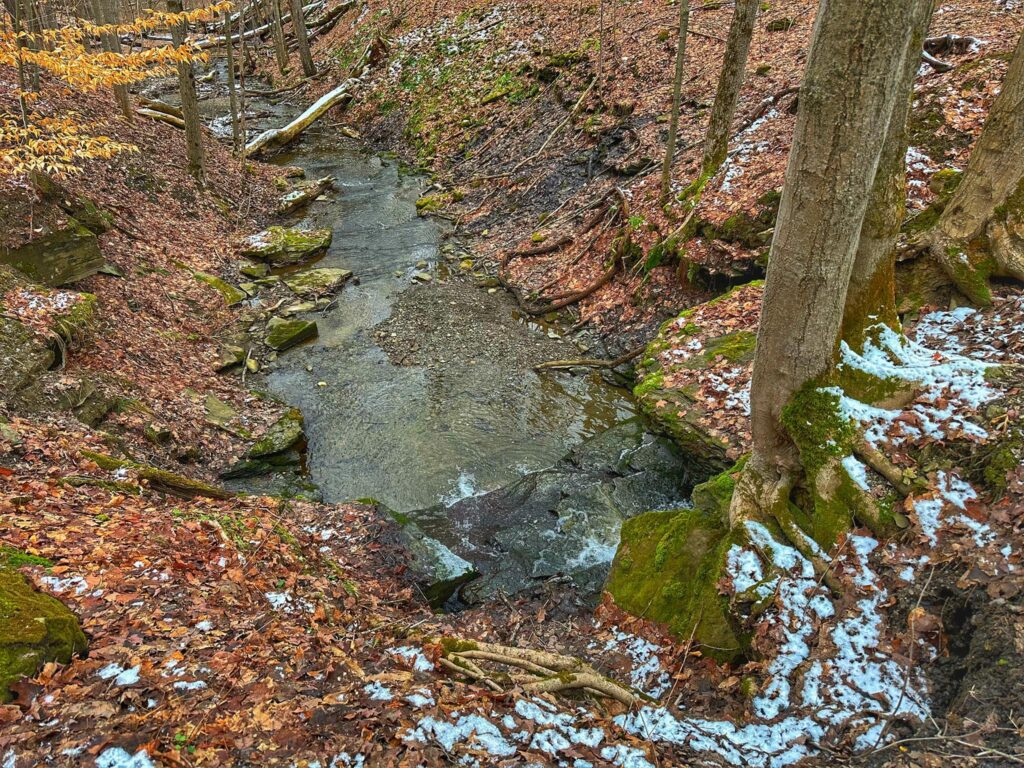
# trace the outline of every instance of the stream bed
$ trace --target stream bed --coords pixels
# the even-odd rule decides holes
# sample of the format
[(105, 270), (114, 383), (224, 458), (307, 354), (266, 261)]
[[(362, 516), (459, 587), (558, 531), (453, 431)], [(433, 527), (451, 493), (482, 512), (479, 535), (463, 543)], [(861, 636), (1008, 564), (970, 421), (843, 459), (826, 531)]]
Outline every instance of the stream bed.
[[(671, 444), (644, 430), (629, 391), (611, 385), (595, 373), (535, 372), (531, 367), (546, 360), (580, 357), (580, 350), (554, 327), (522, 316), (510, 295), (460, 271), (460, 263), (474, 256), (459, 245), (442, 219), (418, 216), (415, 204), (427, 184), (421, 176), (404, 171), (399, 162), (372, 153), (323, 122), (270, 162), (304, 168), (307, 179), (334, 176), (336, 188), (288, 223), (303, 228), (332, 228), (333, 244), (316, 266), (346, 268), (355, 276), (328, 310), (307, 315), (318, 323), (320, 338), (286, 353), (268, 367), (261, 386), (304, 413), (309, 477), (329, 503), (371, 497), (391, 509), (401, 524), (422, 585), (433, 603), (443, 603), (466, 581), (461, 600), (478, 603), (499, 592), (514, 593), (551, 577), (566, 577), (589, 596), (598, 593), (613, 555), (622, 519), (649, 509), (679, 506), (687, 496), (687, 471)], [(293, 109), (255, 102), (249, 108), (267, 119), (250, 121), (252, 131), (285, 122)], [(221, 98), (204, 103), (207, 115), (223, 114)]]

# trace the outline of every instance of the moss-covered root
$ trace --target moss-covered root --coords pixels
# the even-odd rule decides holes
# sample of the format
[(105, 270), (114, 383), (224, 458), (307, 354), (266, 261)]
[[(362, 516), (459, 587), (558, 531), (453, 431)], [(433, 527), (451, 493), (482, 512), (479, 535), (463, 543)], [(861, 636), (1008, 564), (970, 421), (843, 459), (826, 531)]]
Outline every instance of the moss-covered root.
[(160, 492), (185, 498), (203, 497), (217, 499), (233, 498), (234, 494), (222, 488), (151, 466), (116, 458), (100, 453), (88, 450), (82, 450), (80, 455), (94, 462), (103, 469), (110, 471), (121, 469), (129, 469), (135, 471), (140, 478), (148, 481), (151, 488)]
[(0, 567), (0, 702), (9, 701), (11, 696), (9, 686), (23, 676), (34, 676), (46, 662), (69, 663), (74, 655), (84, 652), (87, 647), (87, 641), (74, 614), (57, 599), (34, 590), (17, 571)]

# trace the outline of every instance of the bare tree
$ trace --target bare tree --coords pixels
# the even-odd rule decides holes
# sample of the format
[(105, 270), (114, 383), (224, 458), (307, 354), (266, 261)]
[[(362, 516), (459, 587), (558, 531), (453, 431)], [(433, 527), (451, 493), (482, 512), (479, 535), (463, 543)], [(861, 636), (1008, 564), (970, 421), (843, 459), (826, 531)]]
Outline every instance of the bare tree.
[(227, 75), (228, 81), (229, 103), (232, 133), (232, 143), (233, 149), (236, 153), (240, 151), (244, 143), (241, 135), (239, 117), (238, 91), (236, 77), (236, 67), (234, 51), (234, 44), (232, 39), (231, 16), (229, 11), (225, 23), (226, 32), (225, 37)]
[(801, 93), (800, 107), (767, 274), (751, 390), (752, 454), (737, 484), (730, 509), (733, 523), (756, 516), (774, 516), (788, 531), (790, 492), (803, 470), (797, 447), (782, 422), (783, 410), (803, 387), (820, 380), (833, 371), (850, 281), (858, 254), (861, 234), (883, 152), (898, 105), (909, 98), (906, 56), (920, 57), (921, 28), (926, 16), (921, 5), (933, 0), (861, 0), (855, 3), (825, 2), (818, 13)]
[[(177, 63), (177, 69), (182, 115), (185, 125), (185, 133), (188, 172), (202, 182), (204, 175), (204, 156), (193, 66), (189, 60)], [(174, 45), (179, 46), (184, 43), (185, 35), (184, 23), (172, 25), (171, 34)], [(168, 11), (172, 13), (183, 13), (183, 0), (167, 0)]]
[[(118, 22), (117, 8), (114, 0), (92, 0), (93, 17), (98, 25), (110, 25)], [(132, 120), (133, 116), (127, 85), (115, 85), (113, 89), (117, 101), (126, 119)], [(120, 42), (116, 34), (109, 32), (101, 35), (101, 43), (103, 50), (113, 53), (120, 53)]]
[(270, 7), (275, 53), (277, 63), (279, 71), (284, 74), (287, 69), (289, 57), (283, 29), (280, 0), (267, 0)]
[(989, 276), (1004, 276), (1024, 280), (1024, 133), (1024, 34), (1015, 50), (1000, 93), (990, 109), (984, 128), (975, 145), (962, 181), (948, 202), (936, 226), (928, 235), (927, 242), (933, 256), (945, 269), (957, 287), (972, 301), (984, 304), (991, 302), (988, 280)]
[(667, 200), (671, 190), (671, 173), (676, 144), (681, 103), (681, 95), (689, 20), (689, 0), (677, 0), (679, 7), (678, 39), (673, 84), (672, 103), (668, 133), (662, 170), (661, 187), (662, 200)]
[(308, 76), (316, 75), (316, 69), (310, 51), (307, 30), (302, 8), (302, 0), (290, 0), (291, 16), (291, 22), (304, 72)]
[(726, 158), (732, 121), (745, 74), (745, 70), (760, 0), (736, 0), (724, 55), (722, 71), (720, 75), (705, 141), (700, 178), (707, 178), (714, 173)]

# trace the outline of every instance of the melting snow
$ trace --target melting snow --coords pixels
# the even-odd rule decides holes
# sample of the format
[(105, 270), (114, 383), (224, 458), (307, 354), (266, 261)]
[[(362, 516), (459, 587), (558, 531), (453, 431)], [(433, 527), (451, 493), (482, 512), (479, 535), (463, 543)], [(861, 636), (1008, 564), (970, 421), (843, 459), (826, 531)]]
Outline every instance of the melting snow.
[(434, 670), (434, 664), (427, 659), (422, 652), (418, 649), (407, 646), (403, 646), (397, 648), (391, 649), (389, 653), (400, 656), (412, 665), (414, 671), (428, 672)]
[(389, 701), (394, 698), (392, 692), (378, 681), (374, 681), (364, 686), (363, 690), (367, 693), (372, 700), (381, 701)]
[(141, 750), (133, 755), (119, 747), (112, 747), (104, 750), (96, 759), (96, 768), (155, 768), (154, 764), (150, 759), (146, 750)]
[(139, 676), (141, 665), (137, 665), (127, 669), (120, 666), (115, 663), (111, 663), (102, 669), (97, 673), (100, 678), (105, 680), (113, 678), (116, 685), (123, 686), (133, 685), (139, 681)]

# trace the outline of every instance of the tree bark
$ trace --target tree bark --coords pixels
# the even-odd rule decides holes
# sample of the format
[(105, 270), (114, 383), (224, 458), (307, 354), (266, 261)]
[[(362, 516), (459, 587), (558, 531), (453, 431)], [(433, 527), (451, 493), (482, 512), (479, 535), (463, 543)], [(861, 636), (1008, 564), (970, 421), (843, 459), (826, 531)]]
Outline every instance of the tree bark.
[(306, 76), (312, 76), (316, 74), (316, 69), (310, 52), (307, 31), (302, 6), (302, 0), (290, 0), (291, 13), (292, 17), (291, 22), (304, 72)]
[(225, 42), (227, 62), (227, 70), (230, 114), (232, 131), (232, 146), (235, 153), (240, 151), (244, 143), (240, 128), (238, 99), (234, 50), (234, 45), (231, 32), (231, 18), (229, 13), (227, 20)]
[(662, 170), (661, 187), (661, 193), (663, 201), (667, 201), (671, 190), (671, 174), (677, 136), (681, 102), (681, 92), (684, 69), (689, 18), (689, 0), (676, 0), (679, 4), (679, 24), (677, 50), (674, 74), (672, 103), (669, 127)]
[[(204, 158), (200, 122), (193, 67), (190, 61), (177, 63), (177, 71), (182, 113), (185, 125), (185, 133), (187, 164), (188, 172), (202, 182), (204, 174), (203, 166)], [(181, 46), (184, 42), (185, 36), (184, 23), (172, 25), (171, 33), (174, 46)], [(172, 13), (183, 13), (183, 0), (167, 0), (168, 11)]]
[(975, 145), (961, 183), (948, 202), (928, 241), (931, 252), (960, 290), (975, 303), (985, 304), (992, 301), (987, 281), (990, 276), (1004, 276), (1024, 280), (1024, 224), (1022, 206), (1024, 173), (1024, 34), (1015, 50), (1000, 93), (991, 107), (985, 125)]
[(895, 246), (906, 212), (906, 155), (908, 144), (907, 122), (912, 100), (911, 94), (919, 63), (917, 54), (922, 50), (934, 7), (932, 2), (917, 2), (912, 21), (913, 35), (897, 88), (899, 96), (895, 106), (881, 154), (860, 236), (843, 313), (842, 338), (856, 350), (861, 352), (868, 328), (880, 322), (898, 330), (899, 322), (895, 302)]
[(271, 7), (271, 13), (276, 61), (281, 74), (286, 74), (288, 63), (288, 52), (283, 29), (283, 25), (280, 4), (280, 0), (267, 0)]
[(707, 178), (717, 170), (726, 158), (731, 127), (739, 95), (744, 79), (746, 64), (760, 0), (736, 0), (724, 55), (723, 67), (719, 80), (706, 137), (702, 161), (701, 178)]
[(805, 384), (826, 374), (833, 366), (846, 298), (862, 228), (885, 141), (897, 103), (910, 97), (899, 91), (911, 45), (911, 31), (917, 3), (931, 0), (861, 0), (856, 3), (827, 0), (819, 10), (800, 97), (800, 106), (769, 263), (753, 370), (751, 401), (752, 454), (734, 493), (731, 511), (733, 523), (757, 514), (787, 515), (789, 490), (801, 470), (798, 453), (782, 422), (782, 410)]

